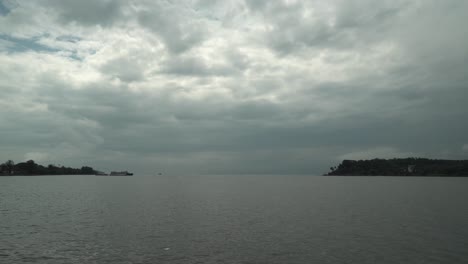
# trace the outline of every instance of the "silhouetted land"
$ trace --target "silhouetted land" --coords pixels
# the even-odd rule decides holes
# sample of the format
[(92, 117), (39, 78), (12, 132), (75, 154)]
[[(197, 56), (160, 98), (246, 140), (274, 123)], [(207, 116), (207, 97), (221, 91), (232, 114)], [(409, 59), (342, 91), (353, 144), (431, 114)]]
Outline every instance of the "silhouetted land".
[(84, 166), (80, 168), (75, 168), (60, 166), (56, 166), (52, 164), (44, 166), (37, 164), (32, 160), (15, 164), (13, 161), (10, 160), (0, 165), (0, 176), (19, 175), (91, 175), (97, 173), (92, 167)]
[(425, 176), (458, 177), (468, 177), (468, 160), (443, 160), (420, 158), (405, 158), (403, 159), (391, 159), (353, 160), (344, 160), (336, 167), (331, 167), (329, 173), (325, 174), (325, 176)]

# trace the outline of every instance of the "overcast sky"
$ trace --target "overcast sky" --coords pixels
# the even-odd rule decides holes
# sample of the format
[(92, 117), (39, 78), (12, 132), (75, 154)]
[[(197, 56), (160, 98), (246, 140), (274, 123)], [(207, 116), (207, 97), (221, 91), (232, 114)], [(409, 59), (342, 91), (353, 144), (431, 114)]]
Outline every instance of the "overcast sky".
[(468, 159), (468, 0), (411, 0), (247, 1), (183, 0), (179, 1), (133, 0), (0, 0), (0, 161), (12, 159), (17, 162), (32, 159), (42, 164), (54, 163), (69, 166), (89, 165), (102, 170), (128, 170), (140, 173), (234, 174), (239, 173), (320, 174), (343, 159), (386, 158), (415, 156), (435, 158)]

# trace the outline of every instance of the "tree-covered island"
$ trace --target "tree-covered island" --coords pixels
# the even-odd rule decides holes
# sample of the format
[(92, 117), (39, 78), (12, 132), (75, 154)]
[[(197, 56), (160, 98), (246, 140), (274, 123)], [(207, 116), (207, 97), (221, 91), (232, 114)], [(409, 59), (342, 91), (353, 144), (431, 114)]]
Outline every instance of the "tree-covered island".
[(38, 175), (92, 175), (98, 173), (92, 167), (84, 166), (80, 168), (74, 168), (61, 166), (57, 166), (52, 164), (45, 166), (35, 163), (35, 161), (31, 160), (26, 161), (15, 164), (12, 160), (8, 160), (0, 165), (0, 176), (21, 175), (29, 176)]
[(352, 160), (343, 160), (338, 166), (330, 168), (330, 172), (326, 173), (325, 176), (429, 176), (452, 177), (468, 177), (468, 160), (444, 160), (421, 158), (397, 158), (393, 159)]

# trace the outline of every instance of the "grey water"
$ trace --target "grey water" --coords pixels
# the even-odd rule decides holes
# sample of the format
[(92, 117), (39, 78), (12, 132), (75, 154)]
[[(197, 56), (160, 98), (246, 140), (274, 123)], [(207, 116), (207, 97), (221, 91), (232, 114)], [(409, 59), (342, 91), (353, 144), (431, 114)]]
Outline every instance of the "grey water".
[(468, 178), (368, 177), (261, 176), (202, 176), (114, 177), (78, 176), (0, 177), (0, 263), (310, 263), (468, 263)]

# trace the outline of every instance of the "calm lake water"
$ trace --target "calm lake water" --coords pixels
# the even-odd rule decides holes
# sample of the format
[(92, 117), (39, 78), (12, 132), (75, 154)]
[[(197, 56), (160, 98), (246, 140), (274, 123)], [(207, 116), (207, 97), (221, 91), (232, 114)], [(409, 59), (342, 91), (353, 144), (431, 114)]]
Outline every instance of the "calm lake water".
[(46, 176), (42, 177), (0, 177), (0, 263), (309, 263), (452, 263), (468, 263), (468, 178), (336, 177), (274, 176), (240, 176), (144, 177)]

